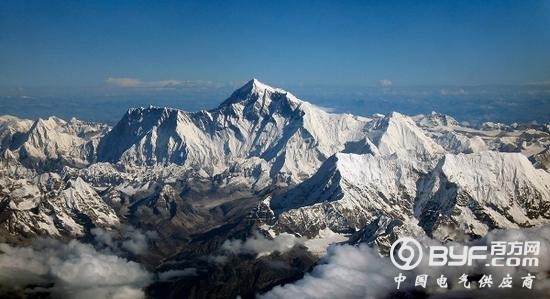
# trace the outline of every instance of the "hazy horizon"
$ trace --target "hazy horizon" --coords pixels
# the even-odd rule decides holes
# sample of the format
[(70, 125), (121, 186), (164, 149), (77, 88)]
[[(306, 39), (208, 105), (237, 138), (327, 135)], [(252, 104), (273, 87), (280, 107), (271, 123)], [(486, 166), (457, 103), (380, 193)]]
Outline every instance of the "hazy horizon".
[[(329, 112), (342, 113), (349, 113), (366, 116), (376, 113), (386, 114), (395, 111), (411, 115), (424, 114), (434, 111), (450, 115), (461, 121), (477, 124), (487, 121), (510, 123), (516, 122), (525, 123), (534, 121), (547, 124), (550, 119), (550, 88), (545, 85), (473, 86), (426, 86), (408, 87), (388, 86), (384, 87), (332, 86), (294, 85), (282, 86), (263, 81), (267, 84), (287, 90), (298, 97), (321, 107)], [(231, 84), (220, 84), (207, 89), (200, 85), (184, 88), (165, 88), (161, 89), (146, 87), (128, 90), (123, 88), (113, 89), (107, 94), (92, 92), (69, 90), (63, 95), (43, 93), (24, 93), (0, 97), (0, 114), (8, 114), (23, 118), (35, 119), (56, 116), (66, 119), (74, 117), (83, 120), (115, 124), (129, 108), (153, 105), (170, 107), (190, 111), (208, 110), (216, 107), (244, 82)]]

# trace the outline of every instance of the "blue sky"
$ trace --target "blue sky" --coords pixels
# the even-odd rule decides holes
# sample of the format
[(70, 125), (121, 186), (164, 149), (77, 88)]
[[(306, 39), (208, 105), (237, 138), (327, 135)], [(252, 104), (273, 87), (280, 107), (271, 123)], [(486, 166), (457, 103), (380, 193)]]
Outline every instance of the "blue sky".
[(52, 115), (115, 123), (127, 108), (150, 105), (169, 106), (191, 111), (214, 108), (235, 89), (254, 77), (268, 84), (289, 90), (299, 97), (334, 111), (365, 115), (398, 111), (408, 114), (428, 113), (434, 110), (471, 122), (491, 121), (548, 122), (550, 117), (550, 1), (507, 0), (407, 1), (129, 1), (49, 1), (1, 0), (0, 5), (0, 113), (35, 119)]
[[(520, 84), (550, 80), (550, 1), (265, 1), (5, 1), (0, 2), (0, 92), (15, 88), (41, 87), (50, 90), (77, 87), (91, 87), (95, 90), (115, 86), (124, 88), (165, 86), (171, 82), (209, 85), (204, 83), (237, 84), (254, 76), (274, 85), (375, 86), (385, 79), (391, 81), (393, 86), (438, 85)], [(138, 79), (134, 81), (124, 81), (120, 78)]]

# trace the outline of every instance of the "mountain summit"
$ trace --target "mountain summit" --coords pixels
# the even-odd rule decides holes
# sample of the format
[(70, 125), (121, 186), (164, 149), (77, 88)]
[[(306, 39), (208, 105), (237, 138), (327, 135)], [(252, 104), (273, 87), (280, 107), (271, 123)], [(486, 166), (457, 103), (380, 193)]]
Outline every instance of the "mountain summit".
[[(216, 108), (207, 111), (189, 112), (171, 108), (153, 107), (129, 109), (113, 128), (74, 120), (68, 122), (55, 118), (35, 122), (0, 116), (1, 181), (5, 187), (5, 209), (0, 215), (11, 221), (6, 229), (16, 232), (42, 222), (47, 229), (33, 233), (48, 232), (55, 235), (86, 234), (86, 224), (109, 227), (125, 221), (154, 228), (172, 243), (230, 222), (251, 221), (267, 233), (295, 233), (308, 238), (321, 239), (328, 235), (339, 234), (339, 241), (353, 235), (385, 247), (399, 234), (424, 235), (441, 239), (454, 239), (448, 228), (454, 227), (475, 237), (484, 236), (490, 229), (539, 225), (550, 222), (550, 177), (545, 170), (535, 168), (544, 166), (544, 155), (550, 144), (550, 134), (544, 126), (508, 126), (501, 124), (488, 124), (479, 128), (465, 127), (451, 117), (435, 113), (411, 117), (396, 112), (368, 117), (328, 112), (281, 89), (272, 87), (253, 79), (234, 92)], [(53, 210), (64, 217), (55, 220), (50, 217)]]
[(278, 98), (284, 98), (284, 95), (287, 95), (287, 97), (297, 101), (297, 98), (288, 92), (282, 89), (272, 87), (266, 84), (265, 84), (254, 78), (241, 87), (235, 91), (233, 93), (230, 97), (220, 104), (220, 106), (225, 106), (241, 102), (245, 103), (253, 99), (257, 100), (263, 98), (267, 94), (271, 95), (276, 94), (283, 96)]
[(259, 159), (253, 165), (261, 164), (269, 170), (269, 176), (273, 179), (281, 174), (286, 179), (297, 181), (312, 174), (324, 160), (333, 154), (345, 148), (346, 143), (353, 142), (365, 137), (363, 131), (368, 119), (344, 114), (329, 114), (311, 104), (300, 100), (286, 91), (271, 87), (253, 79), (236, 91), (216, 109), (191, 113), (175, 109), (149, 107), (149, 108), (130, 109), (121, 120), (100, 142), (97, 154), (98, 161), (145, 165), (173, 163), (201, 169), (212, 175), (219, 174), (232, 165), (250, 164), (251, 159)]

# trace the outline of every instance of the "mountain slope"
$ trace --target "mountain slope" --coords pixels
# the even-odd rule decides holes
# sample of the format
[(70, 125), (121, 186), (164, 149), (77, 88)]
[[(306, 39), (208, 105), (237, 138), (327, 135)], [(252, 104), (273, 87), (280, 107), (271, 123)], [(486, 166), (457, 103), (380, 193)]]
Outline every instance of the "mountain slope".
[(392, 156), (337, 154), (326, 162), (313, 177), (287, 192), (272, 198), (269, 203), (275, 219), (270, 221), (272, 229), (278, 232), (293, 232), (315, 239), (326, 228), (338, 233), (361, 234), (361, 238), (373, 240), (397, 232), (415, 235), (420, 233), (443, 240), (457, 238), (460, 233), (476, 237), (485, 235), (490, 229), (528, 227), (550, 222), (550, 174), (533, 166), (526, 157), (518, 153), (501, 153), (487, 151), (473, 154), (447, 154), (437, 160), (435, 164), (426, 162), (422, 168), (417, 163)]
[(338, 233), (353, 233), (369, 223), (374, 219), (383, 215), (391, 218), (402, 219), (407, 219), (413, 204), (416, 191), (415, 183), (421, 174), (410, 162), (397, 158), (379, 157), (368, 154), (364, 155), (348, 154), (336, 154), (327, 161), (312, 178), (280, 196), (274, 197), (271, 201), (271, 207), (277, 217), (276, 230), (295, 232), (310, 237), (316, 237), (321, 230), (327, 228)]
[(191, 113), (173, 109), (152, 107), (148, 108), (131, 109), (123, 118), (101, 141), (98, 148), (98, 161), (119, 162), (127, 164), (148, 165), (173, 163), (191, 168), (202, 169), (211, 175), (219, 174), (232, 165), (238, 164), (255, 157), (267, 162), (270, 167), (270, 177), (274, 178), (281, 174), (286, 179), (297, 181), (313, 174), (321, 162), (336, 152), (343, 150), (347, 142), (358, 140), (364, 137), (363, 129), (369, 119), (348, 115), (329, 114), (314, 106), (298, 99), (288, 92), (267, 86), (256, 80), (252, 80), (236, 91), (216, 109)]
[(33, 123), (31, 120), (24, 119), (20, 119), (16, 117), (9, 115), (0, 116), (0, 153), (7, 149), (12, 149), (20, 144), (25, 134), (31, 127)]
[(478, 236), (484, 236), (490, 229), (499, 228), (529, 227), (538, 224), (550, 222), (550, 174), (542, 170), (535, 169), (525, 156), (515, 153), (482, 152), (474, 154), (445, 155), (430, 175), (423, 179), (419, 184), (420, 193), (415, 208), (419, 223), (429, 235), (436, 235), (440, 238), (445, 239), (449, 226), (466, 233)]
[(58, 169), (64, 166), (83, 167), (92, 162), (95, 152), (95, 148), (101, 137), (105, 134), (109, 127), (103, 124), (91, 123), (73, 119), (68, 122), (56, 117), (48, 117), (50, 118), (36, 120), (28, 130), (17, 135), (17, 140), (12, 141), (9, 147), (24, 165), (33, 168), (45, 170)]
[(9, 160), (3, 160), (0, 175), (0, 227), (3, 237), (18, 239), (31, 238), (35, 236), (69, 237), (82, 237), (91, 228), (95, 226), (104, 227), (112, 227), (119, 224), (119, 219), (113, 209), (107, 205), (92, 187), (80, 178), (73, 179), (61, 177), (58, 173), (48, 173), (36, 174), (20, 165), (17, 161)]

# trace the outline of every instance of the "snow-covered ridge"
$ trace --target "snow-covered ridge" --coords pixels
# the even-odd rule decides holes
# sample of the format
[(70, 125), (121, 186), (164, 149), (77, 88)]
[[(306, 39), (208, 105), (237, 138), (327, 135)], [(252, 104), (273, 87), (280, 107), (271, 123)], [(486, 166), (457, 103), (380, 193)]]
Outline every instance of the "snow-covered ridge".
[(173, 109), (150, 107), (129, 110), (122, 119), (100, 142), (97, 154), (97, 161), (120, 162), (131, 165), (176, 164), (192, 168), (199, 168), (211, 175), (216, 175), (237, 164), (248, 164), (251, 158), (258, 158), (264, 161), (270, 168), (268, 176), (274, 179), (280, 175), (293, 181), (298, 181), (313, 174), (320, 164), (331, 155), (344, 149), (347, 143), (357, 141), (365, 137), (364, 128), (370, 119), (344, 114), (329, 114), (306, 102), (301, 101), (286, 91), (269, 87), (256, 80), (252, 80), (236, 91), (216, 109), (191, 113)]
[(411, 162), (396, 157), (350, 154), (336, 154), (324, 163), (317, 173), (311, 178), (284, 194), (274, 197), (271, 201), (271, 206), (278, 217), (278, 221), (274, 228), (285, 231), (289, 230), (311, 237), (315, 237), (320, 230), (328, 229), (340, 233), (353, 233), (376, 218), (385, 215), (393, 218), (406, 219), (412, 208), (416, 191), (415, 184), (420, 175)]
[(65, 178), (56, 173), (47, 173), (37, 174), (31, 171), (22, 171), (26, 169), (16, 161), (3, 160), (0, 169), (0, 203), (2, 207), (0, 214), (3, 220), (0, 227), (0, 231), (5, 237), (11, 235), (16, 239), (37, 235), (58, 237), (65, 236), (83, 236), (90, 226), (111, 227), (119, 224), (119, 218), (110, 206), (106, 204), (93, 187), (80, 178), (73, 179)]
[(543, 170), (535, 169), (525, 156), (518, 153), (500, 153), (487, 151), (473, 154), (447, 154), (430, 174), (419, 183), (421, 189), (416, 205), (416, 215), (427, 232), (442, 239), (447, 238), (446, 234), (447, 226), (452, 226), (459, 230), (472, 235), (483, 236), (491, 229), (502, 228), (530, 227), (539, 224), (550, 222), (550, 174)]
[(271, 87), (254, 79), (236, 91), (216, 108), (208, 111), (189, 112), (165, 107), (130, 108), (114, 127), (74, 120), (66, 121), (53, 117), (35, 122), (0, 116), (0, 165), (5, 207), (0, 213), (10, 220), (0, 223), (0, 228), (18, 234), (82, 235), (86, 231), (87, 218), (96, 226), (111, 226), (126, 219), (153, 226), (166, 233), (189, 233), (198, 228), (208, 230), (238, 216), (254, 214), (248, 210), (255, 205), (262, 216), (255, 218), (263, 228), (274, 233), (291, 232), (314, 239), (316, 244), (324, 244), (323, 236), (338, 236), (337, 240), (349, 235), (385, 246), (399, 233), (428, 234), (442, 239), (453, 238), (448, 227), (458, 228), (472, 235), (482, 235), (492, 228), (536, 225), (548, 222), (548, 173), (534, 167), (547, 168), (550, 133), (547, 126), (489, 124), (476, 128), (466, 126), (448, 116), (435, 113), (410, 117), (397, 112), (369, 117), (329, 113), (281, 89)]
[(271, 231), (290, 232), (311, 238), (317, 238), (327, 230), (340, 234), (347, 234), (375, 244), (385, 251), (398, 236), (409, 235), (434, 237), (440, 240), (456, 240), (465, 236), (476, 237), (483, 236), (492, 229), (529, 227), (550, 223), (550, 174), (543, 170), (537, 169), (521, 153), (502, 153), (486, 151), (471, 154), (447, 154), (437, 160), (436, 165), (427, 162), (423, 165), (394, 156), (374, 156), (370, 154), (337, 154), (326, 161), (315, 175), (287, 192), (270, 199), (263, 211), (271, 209), (275, 219), (270, 221), (271, 225), (267, 229)]
[(8, 127), (0, 133), (3, 139), (2, 141), (3, 145), (0, 150), (9, 150), (15, 154), (25, 165), (32, 167), (33, 165), (43, 168), (50, 168), (55, 167), (60, 168), (65, 165), (80, 167), (87, 166), (94, 156), (95, 148), (100, 139), (109, 129), (108, 125), (80, 121), (73, 118), (69, 122), (53, 116), (46, 119), (39, 119), (35, 121), (29, 126), (30, 121), (26, 120), (21, 120), (11, 117), (0, 117), (0, 123), (7, 121)]

